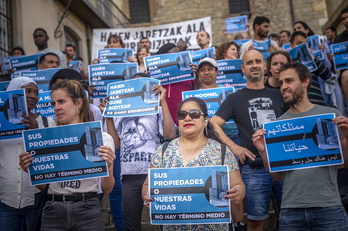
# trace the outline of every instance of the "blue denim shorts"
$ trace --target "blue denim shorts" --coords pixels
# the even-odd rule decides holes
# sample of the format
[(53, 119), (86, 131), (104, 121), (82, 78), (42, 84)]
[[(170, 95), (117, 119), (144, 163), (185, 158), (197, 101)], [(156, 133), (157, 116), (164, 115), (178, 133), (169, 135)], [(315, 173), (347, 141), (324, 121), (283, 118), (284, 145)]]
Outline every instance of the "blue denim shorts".
[(333, 207), (309, 208), (299, 208), (281, 209), (279, 220), (279, 230), (282, 231), (305, 230), (320, 231), (348, 231), (348, 221), (347, 214), (343, 206), (331, 206)]
[[(272, 194), (272, 186), (277, 188), (281, 191), (277, 193), (281, 198), (282, 182), (274, 181), (270, 175), (264, 167), (253, 169), (248, 164), (244, 164), (241, 168), (241, 172), (243, 181), (246, 187), (246, 194), (245, 201), (246, 205), (247, 217), (250, 220), (266, 220), (269, 216), (268, 211), (271, 198)], [(280, 197), (277, 201), (281, 201)]]

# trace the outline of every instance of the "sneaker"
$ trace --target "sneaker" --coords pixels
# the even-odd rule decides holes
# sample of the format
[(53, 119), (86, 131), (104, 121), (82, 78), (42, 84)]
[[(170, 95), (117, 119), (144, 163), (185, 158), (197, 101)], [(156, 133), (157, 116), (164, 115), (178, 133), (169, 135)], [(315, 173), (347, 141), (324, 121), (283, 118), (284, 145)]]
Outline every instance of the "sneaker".
[(247, 231), (247, 228), (244, 222), (240, 221), (242, 222), (238, 222), (234, 223), (234, 225), (235, 231)]

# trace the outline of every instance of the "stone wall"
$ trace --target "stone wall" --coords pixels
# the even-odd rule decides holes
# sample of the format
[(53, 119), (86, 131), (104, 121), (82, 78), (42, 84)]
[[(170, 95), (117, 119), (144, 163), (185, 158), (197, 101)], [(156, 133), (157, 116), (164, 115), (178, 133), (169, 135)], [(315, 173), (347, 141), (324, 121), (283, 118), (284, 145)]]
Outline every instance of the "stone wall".
[[(149, 0), (150, 4), (151, 18), (151, 25), (156, 25), (176, 22), (210, 16), (212, 21), (212, 31), (213, 45), (220, 45), (226, 38), (223, 32), (224, 28), (224, 20), (227, 18), (240, 15), (233, 15), (229, 13), (229, 0), (216, 0), (212, 2), (211, 0), (194, 0), (190, 1), (178, 0)], [(252, 22), (256, 16), (267, 16), (271, 21), (271, 29), (270, 33), (279, 33), (283, 28), (292, 32), (292, 25), (293, 21), (302, 20), (308, 23), (309, 25), (315, 33), (322, 33), (321, 27), (324, 25), (327, 20), (326, 5), (325, 0), (293, 0), (294, 12), (294, 20), (291, 14), (290, 0), (249, 0), (251, 16), (249, 20), (251, 34), (253, 33), (252, 28)], [(234, 35), (232, 34), (227, 36), (227, 39), (233, 39)]]

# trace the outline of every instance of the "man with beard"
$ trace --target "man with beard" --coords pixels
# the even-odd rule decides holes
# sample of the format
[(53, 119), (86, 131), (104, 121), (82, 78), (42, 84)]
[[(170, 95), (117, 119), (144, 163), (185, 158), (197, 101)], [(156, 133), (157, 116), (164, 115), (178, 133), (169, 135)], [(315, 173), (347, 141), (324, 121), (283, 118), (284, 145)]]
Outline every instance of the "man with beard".
[[(238, 159), (242, 165), (240, 169), (247, 193), (245, 198), (248, 223), (248, 230), (263, 230), (263, 226), (269, 215), (268, 211), (272, 190), (272, 181), (271, 177), (263, 166), (262, 161), (258, 154), (257, 150), (252, 143), (251, 137), (254, 132), (262, 127), (263, 123), (273, 121), (286, 111), (286, 106), (278, 89), (265, 88), (263, 80), (266, 64), (261, 53), (256, 50), (251, 50), (246, 52), (242, 60), (242, 70), (247, 79), (247, 83), (246, 87), (228, 96), (222, 104), (216, 114), (212, 117), (211, 122), (214, 126), (215, 131), (219, 134), (219, 138), (222, 143), (226, 144)], [(230, 119), (233, 119), (237, 125), (240, 137), (241, 147), (226, 136), (221, 127)]]
[(209, 33), (203, 30), (201, 30), (197, 33), (196, 37), (197, 43), (200, 47), (202, 49), (206, 49), (210, 47), (209, 45), (210, 43), (210, 37)]
[[(262, 16), (258, 16), (254, 19), (253, 26), (254, 34), (253, 39), (245, 43), (241, 46), (240, 52), (240, 56), (243, 57), (243, 56), (248, 50), (255, 49), (252, 45), (252, 40), (254, 40), (258, 42), (263, 42), (267, 40), (268, 35), (270, 28), (270, 20), (267, 18)], [(271, 45), (269, 49), (270, 52), (272, 52), (278, 49), (279, 49), (278, 43), (272, 40), (271, 41)]]
[[(337, 166), (316, 167), (287, 171), (270, 173), (275, 180), (283, 180), (284, 185), (279, 222), (279, 226), (281, 231), (304, 230), (334, 230), (339, 231), (348, 230), (348, 218), (340, 200), (337, 182)], [(307, 95), (308, 88), (311, 82), (311, 74), (305, 65), (298, 63), (288, 63), (281, 67), (279, 80), (281, 87), (281, 91), (285, 102), (290, 104), (290, 109), (279, 118), (279, 120), (289, 119), (329, 113), (335, 113), (337, 117), (333, 119), (334, 123), (338, 125), (341, 131), (340, 135), (345, 165), (347, 165), (348, 155), (346, 151), (346, 145), (348, 134), (348, 118), (339, 115), (338, 111), (332, 108), (318, 105), (311, 103)], [(260, 129), (252, 136), (253, 142), (259, 153), (262, 158), (265, 167), (269, 172), (267, 156), (265, 150), (265, 145), (263, 136), (267, 133), (265, 129)], [(342, 132), (344, 133), (344, 138)]]

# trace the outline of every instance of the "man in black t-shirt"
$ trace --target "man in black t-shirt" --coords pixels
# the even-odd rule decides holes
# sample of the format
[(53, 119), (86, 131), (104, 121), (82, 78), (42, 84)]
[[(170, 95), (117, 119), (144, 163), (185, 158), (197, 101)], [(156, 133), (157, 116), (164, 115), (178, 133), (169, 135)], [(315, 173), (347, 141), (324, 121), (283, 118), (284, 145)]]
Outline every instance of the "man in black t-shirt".
[[(254, 132), (262, 127), (263, 123), (275, 120), (286, 111), (286, 106), (278, 89), (264, 88), (264, 74), (266, 67), (266, 63), (261, 53), (256, 50), (250, 50), (245, 53), (242, 62), (242, 70), (247, 80), (246, 87), (228, 96), (219, 109), (216, 114), (212, 117), (211, 122), (219, 135), (220, 141), (226, 144), (242, 164), (241, 168), (241, 172), (246, 188), (246, 196), (245, 200), (247, 209), (248, 226), (248, 230), (262, 230), (265, 221), (268, 217), (268, 209), (272, 191), (272, 179), (263, 166), (262, 161), (258, 154), (257, 150), (254, 146), (251, 138)], [(241, 141), (241, 146), (237, 145), (224, 134), (221, 127), (228, 119), (233, 119), (237, 125)]]

